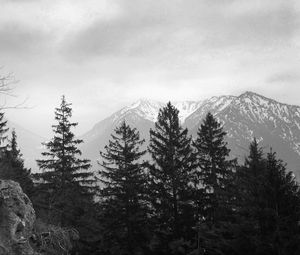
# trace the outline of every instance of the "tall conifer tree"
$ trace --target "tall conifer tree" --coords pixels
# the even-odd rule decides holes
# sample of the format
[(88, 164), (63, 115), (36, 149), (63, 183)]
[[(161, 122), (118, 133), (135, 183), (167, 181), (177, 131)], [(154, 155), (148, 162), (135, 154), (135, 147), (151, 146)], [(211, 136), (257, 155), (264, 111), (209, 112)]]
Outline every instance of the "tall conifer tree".
[(238, 226), (236, 234), (236, 250), (239, 251), (238, 254), (252, 255), (253, 254), (259, 254), (257, 249), (261, 244), (257, 244), (262, 240), (263, 224), (263, 213), (265, 206), (264, 192), (263, 187), (266, 180), (266, 161), (263, 154), (263, 150), (259, 145), (256, 139), (254, 138), (249, 147), (249, 154), (245, 161), (244, 165), (238, 168), (237, 175), (237, 186), (238, 190), (237, 194), (238, 198), (237, 203), (237, 220)]
[[(243, 195), (240, 199), (240, 203), (242, 203), (242, 210), (246, 213), (246, 217), (258, 219), (262, 216), (262, 211), (265, 206), (265, 201), (263, 196), (264, 188), (266, 177), (266, 161), (263, 155), (263, 149), (259, 145), (255, 137), (250, 145), (249, 150), (250, 150), (249, 155), (245, 160), (244, 166), (239, 169), (238, 173), (238, 177), (240, 180), (239, 186)], [(262, 231), (262, 225), (261, 220), (258, 221), (260, 232)]]
[(0, 162), (1, 166), (0, 171), (0, 178), (7, 179), (10, 172), (9, 171), (10, 169), (7, 164), (7, 153), (6, 155), (7, 149), (7, 131), (9, 130), (7, 126), (7, 122), (8, 121), (4, 120), (4, 113), (2, 112), (0, 112)]
[(222, 219), (230, 208), (231, 193), (230, 192), (230, 184), (232, 180), (234, 168), (236, 164), (236, 160), (229, 159), (229, 154), (230, 150), (227, 146), (227, 142), (225, 141), (226, 133), (223, 129), (222, 125), (217, 121), (211, 113), (208, 113), (203, 123), (200, 127), (197, 134), (197, 138), (194, 144), (197, 152), (197, 157), (198, 169), (196, 173), (201, 189), (203, 189), (203, 215), (206, 222), (214, 223)]
[(144, 165), (141, 161), (141, 157), (146, 153), (139, 148), (145, 141), (140, 139), (139, 133), (136, 129), (129, 126), (124, 121), (115, 129), (115, 133), (111, 135), (111, 139), (106, 147), (104, 152), (100, 152), (103, 161), (100, 165), (102, 166), (102, 170), (100, 171), (101, 181), (105, 186), (101, 191), (102, 220), (104, 229), (104, 248), (112, 254), (136, 254), (141, 250), (145, 249), (146, 243), (147, 225), (148, 227), (147, 216), (148, 207), (146, 196), (146, 186), (147, 182)]
[(7, 148), (7, 144), (6, 142), (8, 137), (7, 136), (7, 131), (10, 129), (7, 126), (7, 122), (4, 118), (4, 112), (0, 112), (0, 157), (5, 152)]
[(37, 161), (38, 165), (43, 172), (35, 175), (39, 180), (39, 189), (44, 193), (45, 197), (40, 198), (38, 204), (40, 208), (44, 207), (48, 213), (48, 220), (54, 221), (62, 226), (69, 225), (76, 225), (78, 219), (84, 213), (85, 203), (92, 203), (94, 186), (95, 181), (94, 176), (90, 169), (90, 160), (78, 158), (82, 154), (78, 147), (83, 141), (75, 138), (74, 134), (71, 129), (78, 125), (69, 121), (72, 116), (72, 111), (71, 104), (66, 102), (64, 95), (61, 101), (60, 107), (55, 109), (55, 119), (58, 123), (52, 126), (54, 135), (51, 141), (43, 143), (47, 150), (41, 154), (46, 158)]
[(15, 129), (13, 129), (12, 133), (12, 137), (10, 141), (9, 148), (11, 152), (12, 157), (17, 160), (18, 158), (19, 160), (22, 156), (21, 152), (18, 146), (17, 139), (17, 135)]
[(211, 113), (208, 113), (198, 130), (197, 137), (194, 143), (197, 159), (197, 169), (195, 172), (195, 188), (196, 190), (194, 200), (198, 208), (197, 215), (198, 240), (201, 240), (201, 248), (198, 242), (198, 252), (202, 252), (205, 254), (232, 254), (233, 251), (231, 245), (233, 231), (231, 221), (233, 213), (233, 208), (235, 199), (235, 190), (233, 185), (234, 173), (236, 165), (236, 160), (229, 158), (230, 149), (227, 146), (226, 137), (226, 133), (223, 129), (222, 125), (217, 121)]
[(157, 121), (155, 124), (155, 129), (150, 129), (150, 140), (149, 151), (152, 157), (154, 163), (149, 166), (151, 182), (152, 200), (156, 222), (156, 231), (162, 241), (166, 246), (170, 241), (182, 238), (188, 239), (193, 233), (191, 227), (193, 224), (193, 213), (191, 199), (191, 184), (192, 178), (191, 174), (194, 167), (195, 160), (193, 150), (191, 146), (191, 139), (188, 135), (188, 130), (181, 127), (178, 116), (179, 112), (169, 101), (166, 107), (160, 109)]

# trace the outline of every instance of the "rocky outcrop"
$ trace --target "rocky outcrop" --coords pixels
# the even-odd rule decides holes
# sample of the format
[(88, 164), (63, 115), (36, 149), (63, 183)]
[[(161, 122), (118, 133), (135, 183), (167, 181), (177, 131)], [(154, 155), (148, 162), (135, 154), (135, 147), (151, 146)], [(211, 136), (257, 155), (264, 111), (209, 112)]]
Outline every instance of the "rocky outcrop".
[(35, 212), (29, 199), (26, 194), (24, 194), (19, 184), (13, 181), (0, 180), (0, 255), (33, 255), (34, 253), (29, 243), (29, 239), (32, 234), (32, 230), (35, 219)]

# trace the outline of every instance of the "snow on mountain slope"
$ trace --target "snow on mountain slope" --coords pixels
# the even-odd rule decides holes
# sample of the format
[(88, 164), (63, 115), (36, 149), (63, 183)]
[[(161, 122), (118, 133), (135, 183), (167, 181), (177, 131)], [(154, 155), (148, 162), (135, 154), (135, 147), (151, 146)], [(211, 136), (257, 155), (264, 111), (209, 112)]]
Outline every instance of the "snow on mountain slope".
[(221, 96), (219, 97), (214, 97), (202, 101), (197, 110), (190, 114), (185, 120), (184, 125), (188, 127), (189, 129), (192, 128), (198, 128), (199, 125), (202, 120), (208, 112), (215, 114), (223, 110), (235, 100), (237, 98), (234, 96)]
[(122, 109), (103, 120), (99, 122), (88, 132), (81, 137), (80, 137), (84, 142), (81, 147), (84, 156), (92, 160), (92, 163), (95, 169), (97, 169), (97, 162), (99, 158), (99, 151), (104, 149), (105, 145), (107, 144), (114, 129), (124, 120), (130, 125), (138, 129), (140, 133), (140, 137), (147, 140), (149, 139), (149, 130), (154, 127), (154, 121), (156, 120), (159, 110), (163, 105), (162, 103), (154, 101), (146, 100), (139, 100), (131, 105)]
[(97, 137), (105, 135), (107, 132), (112, 133), (113, 129), (117, 126), (124, 120), (128, 123), (134, 125), (139, 125), (140, 122), (146, 122), (147, 127), (155, 122), (158, 115), (159, 109), (164, 106), (164, 104), (156, 101), (146, 100), (140, 100), (126, 107), (125, 107), (103, 120), (99, 122), (88, 132), (82, 136), (86, 143), (90, 141), (95, 140)]
[[(116, 112), (107, 118), (99, 122), (88, 132), (81, 137), (84, 141), (84, 143), (81, 147), (84, 156), (91, 159), (94, 166), (97, 166), (97, 161), (99, 158), (99, 151), (103, 149), (108, 142), (110, 138), (111, 133), (113, 133), (114, 128), (120, 124), (124, 119), (130, 125), (137, 128), (139, 130), (141, 138), (145, 139), (147, 142), (149, 139), (149, 130), (154, 127), (154, 122), (156, 121), (160, 108), (164, 107), (166, 104), (161, 102), (150, 100), (140, 100)], [(176, 102), (175, 106), (179, 109), (182, 122), (192, 113), (200, 107), (201, 102), (191, 102)], [(144, 149), (146, 149), (147, 144), (145, 144)]]
[(202, 101), (181, 101), (172, 103), (179, 111), (179, 118), (181, 123), (185, 123), (184, 122), (188, 116), (189, 116), (194, 112), (201, 107), (202, 103)]
[[(117, 120), (124, 117), (134, 113), (147, 120), (154, 122), (157, 120), (159, 109), (165, 106), (166, 104), (158, 101), (150, 100), (140, 100), (136, 102), (129, 106), (124, 108), (120, 111), (115, 114), (115, 119), (113, 120)], [(184, 124), (185, 119), (198, 109), (201, 105), (202, 101), (196, 102), (198, 101), (180, 101), (172, 103), (179, 111), (179, 118), (182, 124), (183, 122)]]
[[(259, 129), (261, 133), (264, 129), (267, 135), (259, 137), (263, 140), (267, 140), (267, 137), (272, 136), (277, 139), (281, 137), (282, 143), (287, 143), (292, 150), (300, 156), (300, 107), (281, 103), (254, 93), (246, 92), (237, 98), (224, 113), (229, 116), (229, 120), (240, 123), (240, 126), (244, 126), (245, 129), (248, 129), (248, 140), (254, 136), (249, 133)], [(243, 121), (239, 119), (243, 117)], [(252, 129), (249, 128), (253, 125)]]
[(280, 137), (286, 142), (290, 143), (291, 148), (300, 155), (300, 107), (291, 105), (284, 104), (268, 98), (259, 95), (251, 92), (247, 92), (235, 99), (233, 103), (227, 110), (227, 115), (230, 116), (237, 115), (243, 116), (244, 119), (248, 121), (248, 124), (252, 123), (256, 126), (260, 126), (265, 128), (270, 131), (270, 134), (275, 134)]
[[(300, 107), (281, 103), (252, 92), (247, 92), (237, 97), (221, 97), (218, 101), (210, 100), (208, 106), (200, 108), (187, 119), (185, 124), (189, 129), (192, 135), (195, 137), (199, 126), (208, 111), (212, 112), (224, 125), (224, 129), (228, 134), (228, 143), (232, 151), (232, 155), (238, 157), (242, 160), (248, 152), (249, 144), (255, 136), (267, 152), (271, 148), (277, 152), (278, 156), (288, 163), (288, 167), (292, 169), (300, 175)], [(215, 105), (223, 105), (220, 107), (212, 107)], [(221, 101), (227, 101), (223, 104), (219, 103)]]
[[(224, 125), (224, 129), (229, 134), (227, 139), (232, 152), (232, 156), (238, 157), (242, 162), (248, 151), (249, 144), (255, 136), (260, 141), (262, 146), (267, 150), (272, 147), (274, 151), (278, 152), (278, 156), (288, 163), (288, 167), (298, 173), (300, 178), (300, 107), (281, 103), (252, 92), (246, 92), (239, 96), (221, 96), (199, 101), (193, 101), (173, 102), (174, 106), (179, 110), (179, 117), (182, 123), (194, 137), (206, 114), (210, 112), (216, 116)], [(158, 115), (159, 109), (165, 105), (165, 103), (148, 100), (139, 100), (133, 104), (120, 110), (104, 120), (96, 124), (93, 128), (81, 138), (86, 142), (82, 149), (85, 155), (90, 158), (95, 162), (99, 157), (99, 150), (104, 148), (107, 143), (114, 128), (123, 120), (138, 129), (142, 138), (149, 140), (149, 129), (153, 127)]]
[(160, 108), (164, 106), (164, 104), (160, 102), (151, 100), (139, 100), (131, 105), (122, 109), (121, 111), (116, 114), (115, 115), (115, 120), (124, 117), (129, 114), (135, 113), (143, 118), (153, 122), (155, 122), (157, 118), (158, 114)]

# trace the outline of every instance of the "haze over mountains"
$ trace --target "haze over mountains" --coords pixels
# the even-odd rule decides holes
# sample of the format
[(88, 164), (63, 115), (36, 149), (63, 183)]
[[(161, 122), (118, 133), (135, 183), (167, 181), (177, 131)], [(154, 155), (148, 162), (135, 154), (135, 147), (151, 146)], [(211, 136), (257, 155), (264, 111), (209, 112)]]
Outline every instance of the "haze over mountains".
[[(188, 128), (191, 135), (195, 137), (198, 129), (203, 119), (208, 112), (212, 113), (224, 124), (224, 128), (228, 135), (228, 143), (231, 150), (232, 157), (237, 157), (242, 163), (248, 152), (248, 147), (254, 136), (264, 146), (266, 153), (271, 148), (288, 164), (288, 168), (294, 172), (299, 179), (300, 175), (300, 107), (281, 103), (252, 92), (246, 92), (238, 96), (226, 96), (214, 97), (200, 101), (192, 101), (172, 102), (179, 111), (180, 120), (183, 126)], [(124, 120), (129, 124), (137, 128), (140, 132), (141, 137), (146, 139), (145, 148), (149, 139), (149, 129), (153, 128), (160, 108), (166, 104), (156, 101), (143, 99), (136, 102), (129, 106), (122, 109), (96, 124), (92, 129), (80, 137), (85, 141), (82, 147), (83, 156), (92, 160), (93, 168), (98, 169), (97, 160), (99, 160), (99, 151), (102, 150), (107, 143), (114, 128)], [(34, 159), (40, 158), (41, 148), (40, 144), (42, 138), (31, 133), (26, 133), (20, 126), (17, 130), (20, 147), (24, 156), (26, 165), (34, 169), (37, 168), (35, 164)]]

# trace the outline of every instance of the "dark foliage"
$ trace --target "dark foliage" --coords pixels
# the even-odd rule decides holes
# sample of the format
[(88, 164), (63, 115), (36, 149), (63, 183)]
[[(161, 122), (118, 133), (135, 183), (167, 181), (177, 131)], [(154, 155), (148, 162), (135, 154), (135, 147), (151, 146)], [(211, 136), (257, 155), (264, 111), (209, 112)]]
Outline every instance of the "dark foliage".
[(24, 192), (31, 198), (33, 191), (33, 182), (31, 176), (31, 170), (24, 167), (24, 161), (21, 153), (18, 147), (17, 142), (17, 136), (15, 131), (13, 129), (11, 139), (6, 147), (7, 148), (5, 152), (4, 151), (0, 162), (0, 179), (8, 179), (13, 180), (19, 183)]
[(0, 112), (0, 155), (1, 157), (3, 152), (4, 153), (7, 149), (7, 131), (10, 129), (7, 126), (7, 122), (4, 118), (4, 113), (2, 112)]
[(31, 170), (24, 167), (24, 161), (21, 153), (18, 147), (17, 140), (17, 136), (15, 130), (12, 131), (12, 136), (11, 140), (8, 140), (7, 131), (9, 130), (7, 126), (7, 121), (4, 120), (4, 113), (0, 113), (0, 179), (8, 179), (13, 180), (19, 183), (25, 193), (30, 197), (33, 191), (33, 182), (31, 178)]
[(295, 178), (291, 172), (287, 172), (285, 166), (282, 161), (276, 158), (276, 154), (272, 152), (268, 153), (267, 158), (263, 158), (263, 151), (258, 145), (257, 141), (254, 139), (250, 146), (250, 154), (246, 160), (244, 166), (240, 168), (237, 174), (239, 193), (237, 221), (239, 224), (236, 230), (236, 249), (239, 254), (299, 254), (299, 241), (300, 235), (299, 228), (300, 212), (299, 214), (300, 199), (299, 186), (295, 180)]
[(147, 249), (147, 239), (149, 239), (149, 223), (147, 219), (148, 210), (147, 195), (147, 182), (144, 165), (140, 161), (145, 152), (140, 149), (140, 145), (144, 144), (144, 140), (140, 140), (139, 134), (137, 130), (127, 125), (124, 121), (117, 127), (108, 144), (105, 148), (105, 152), (100, 152), (103, 162), (99, 165), (103, 166), (100, 172), (101, 181), (104, 186), (101, 191), (101, 199), (100, 206), (101, 210), (100, 218), (102, 223), (103, 233), (103, 243), (101, 248), (103, 252), (110, 254), (140, 254)]
[(54, 111), (57, 124), (53, 126), (54, 137), (49, 142), (45, 143), (46, 151), (42, 153), (43, 159), (37, 161), (41, 171), (33, 176), (35, 183), (33, 187), (32, 174), (24, 166), (22, 155), (18, 147), (16, 134), (13, 130), (11, 140), (7, 140), (7, 129), (4, 114), (0, 112), (0, 178), (16, 180), (32, 200), (39, 218), (35, 228), (35, 246), (37, 251), (47, 254), (78, 254), (129, 255), (135, 254), (156, 255), (212, 255), (293, 255), (300, 254), (300, 188), (294, 176), (272, 150), (265, 156), (256, 139), (250, 144), (249, 153), (242, 166), (238, 166), (236, 160), (230, 158), (230, 153), (226, 141), (226, 134), (222, 126), (212, 114), (208, 114), (199, 128), (197, 137), (193, 144), (187, 129), (183, 129), (179, 123), (178, 110), (170, 103), (160, 110), (154, 130), (150, 130), (150, 140), (148, 151), (151, 157), (151, 162), (142, 162), (146, 151), (140, 149), (144, 142), (140, 137), (138, 131), (123, 122), (115, 129), (105, 150), (100, 152), (102, 159), (98, 182), (91, 171), (89, 160), (80, 158), (81, 152), (79, 147), (83, 140), (76, 139), (71, 129), (78, 124), (70, 122), (72, 111), (71, 105), (63, 97), (59, 108)]
[[(196, 141), (193, 143), (196, 149), (198, 169), (195, 173), (195, 196), (194, 200), (197, 205), (197, 209), (198, 231), (201, 232), (201, 244), (203, 249), (206, 250), (206, 254), (222, 254), (227, 251), (230, 251), (230, 246), (232, 235), (229, 229), (231, 227), (235, 198), (233, 182), (235, 169), (237, 163), (235, 159), (229, 159), (229, 150), (225, 141), (226, 133), (220, 123), (213, 117), (212, 113), (208, 113), (198, 131)], [(222, 240), (222, 242), (216, 242), (216, 240)]]
[[(152, 157), (154, 163), (149, 165), (151, 199), (152, 197), (153, 218), (155, 225), (155, 234), (158, 242), (157, 247), (161, 254), (171, 254), (170, 247), (170, 243), (181, 239), (183, 243), (196, 235), (192, 228), (194, 224), (192, 193), (192, 187), (191, 183), (192, 177), (192, 172), (194, 169), (195, 157), (191, 145), (191, 138), (187, 136), (188, 130), (181, 127), (178, 116), (179, 111), (169, 102), (166, 107), (160, 109), (157, 122), (155, 124), (155, 129), (150, 131), (150, 140), (149, 151)], [(180, 245), (179, 250), (184, 248)]]
[(86, 159), (80, 159), (81, 151), (77, 148), (83, 141), (75, 138), (71, 128), (75, 127), (78, 123), (73, 123), (69, 120), (72, 115), (72, 111), (71, 104), (67, 103), (63, 95), (61, 102), (60, 107), (55, 109), (55, 119), (58, 123), (52, 126), (53, 128), (54, 136), (50, 142), (43, 143), (47, 150), (42, 153), (45, 159), (37, 160), (41, 173), (35, 174), (36, 182), (36, 192), (33, 201), (40, 217), (48, 224), (53, 224), (64, 227), (73, 227), (78, 230), (81, 238), (80, 241), (86, 241), (87, 236), (81, 234), (88, 228), (91, 227), (92, 221), (88, 216), (94, 204), (95, 184), (95, 179), (93, 174), (90, 169), (90, 162)]

